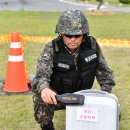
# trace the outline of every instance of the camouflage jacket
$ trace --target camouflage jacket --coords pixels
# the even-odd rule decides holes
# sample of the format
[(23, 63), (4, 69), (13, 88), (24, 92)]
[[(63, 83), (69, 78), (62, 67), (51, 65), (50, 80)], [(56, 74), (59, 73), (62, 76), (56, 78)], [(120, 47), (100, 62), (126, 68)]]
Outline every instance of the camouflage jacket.
[[(39, 57), (38, 60), (36, 72), (36, 75), (33, 81), (33, 83), (32, 88), (33, 92), (37, 92), (40, 93), (42, 89), (49, 87), (50, 87), (49, 83), (50, 81), (50, 77), (53, 72), (52, 67), (53, 69), (53, 57), (54, 53), (53, 49), (52, 42), (51, 42), (47, 44), (46, 45)], [(98, 47), (99, 57), (98, 64), (96, 72), (96, 78), (101, 88), (101, 90), (111, 92), (112, 88), (115, 84), (114, 77), (112, 70), (110, 70), (104, 57), (101, 50), (99, 45), (97, 43)], [(76, 51), (74, 55), (76, 59), (78, 55), (78, 51)], [(69, 51), (68, 49), (68, 53), (70, 53)]]

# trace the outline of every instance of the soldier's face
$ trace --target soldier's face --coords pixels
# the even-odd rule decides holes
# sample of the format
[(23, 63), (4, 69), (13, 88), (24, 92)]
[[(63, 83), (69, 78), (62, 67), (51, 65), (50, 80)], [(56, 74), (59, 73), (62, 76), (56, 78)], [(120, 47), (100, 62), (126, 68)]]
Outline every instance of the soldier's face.
[(82, 41), (83, 37), (83, 35), (73, 35), (75, 36), (71, 35), (61, 35), (63, 36), (64, 44), (69, 48), (71, 52), (75, 52), (75, 51), (80, 45)]

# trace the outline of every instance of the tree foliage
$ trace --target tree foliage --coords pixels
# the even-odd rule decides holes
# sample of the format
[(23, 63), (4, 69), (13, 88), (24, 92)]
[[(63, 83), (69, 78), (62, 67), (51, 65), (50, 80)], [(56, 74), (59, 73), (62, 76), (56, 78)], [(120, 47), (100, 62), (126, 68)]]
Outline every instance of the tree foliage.
[(130, 0), (120, 0), (118, 1), (124, 4), (130, 4)]

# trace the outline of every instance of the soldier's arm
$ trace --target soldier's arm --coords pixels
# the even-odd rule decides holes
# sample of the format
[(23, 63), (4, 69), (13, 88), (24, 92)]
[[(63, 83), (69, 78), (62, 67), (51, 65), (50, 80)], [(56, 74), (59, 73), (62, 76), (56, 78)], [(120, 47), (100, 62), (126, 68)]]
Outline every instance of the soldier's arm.
[(53, 50), (52, 43), (48, 43), (43, 50), (41, 54), (38, 59), (36, 73), (36, 75), (33, 81), (32, 90), (37, 92), (40, 93), (42, 89), (43, 90), (45, 88), (49, 88), (50, 77), (52, 73), (53, 63)]
[(52, 70), (53, 66), (53, 50), (52, 43), (50, 43), (46, 45), (39, 58), (38, 59), (37, 68), (36, 75), (33, 81), (33, 87), (32, 85), (34, 92), (35, 92), (40, 94), (42, 99), (45, 103), (51, 104), (55, 104), (56, 106), (57, 102), (55, 97), (56, 93), (55, 91), (54, 93), (54, 91), (50, 89), (49, 83), (50, 81), (50, 77), (53, 72)]
[(98, 60), (98, 64), (96, 72), (96, 77), (99, 84), (100, 84), (101, 90), (109, 92), (111, 92), (113, 86), (115, 86), (114, 76), (113, 71), (109, 68), (105, 59), (102, 53), (101, 49), (98, 44), (97, 44), (99, 59)]

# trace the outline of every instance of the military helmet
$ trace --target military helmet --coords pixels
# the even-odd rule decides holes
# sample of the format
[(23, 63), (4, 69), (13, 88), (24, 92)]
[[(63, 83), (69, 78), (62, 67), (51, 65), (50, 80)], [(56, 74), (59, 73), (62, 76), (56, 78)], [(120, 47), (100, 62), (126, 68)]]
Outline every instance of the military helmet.
[(59, 18), (58, 23), (57, 22), (55, 33), (65, 34), (72, 35), (76, 35), (87, 34), (88, 36), (89, 32), (89, 27), (88, 22), (85, 16), (81, 11), (77, 10), (73, 11), (72, 10), (68, 10), (64, 12), (63, 13)]

